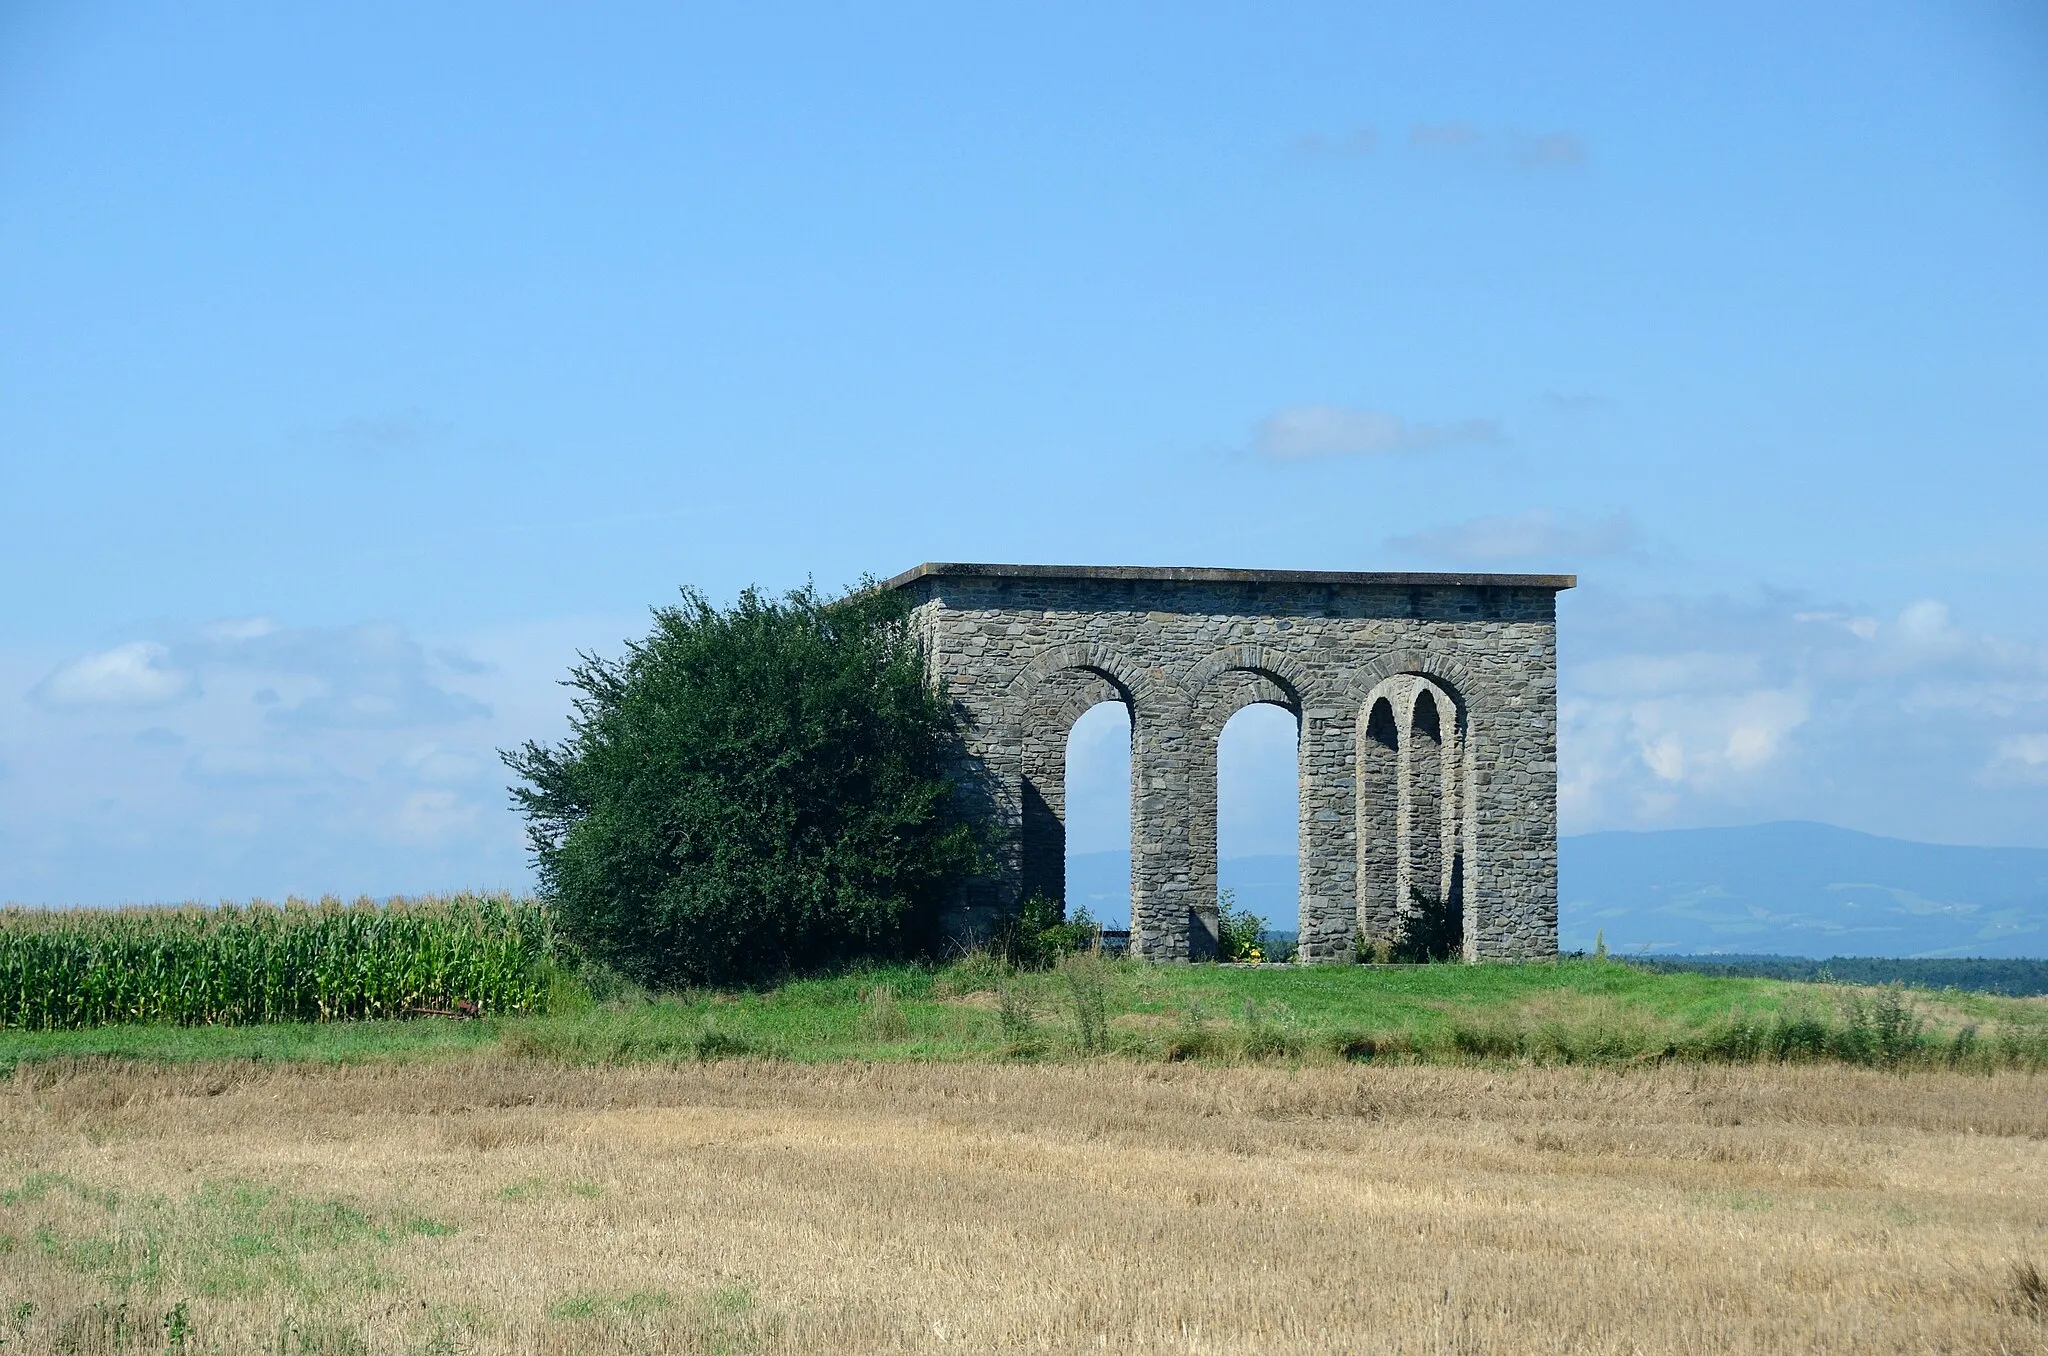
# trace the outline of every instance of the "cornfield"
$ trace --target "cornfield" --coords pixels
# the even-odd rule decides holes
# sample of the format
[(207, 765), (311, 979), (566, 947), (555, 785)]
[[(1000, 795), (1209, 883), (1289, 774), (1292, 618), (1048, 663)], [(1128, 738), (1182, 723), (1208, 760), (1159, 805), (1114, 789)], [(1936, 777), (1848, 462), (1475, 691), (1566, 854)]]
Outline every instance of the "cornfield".
[(0, 1025), (46, 1030), (124, 1023), (191, 1025), (395, 1018), (424, 1012), (536, 1012), (545, 1001), (554, 938), (547, 910), (530, 900), (465, 895), (346, 905), (332, 898), (313, 904), (53, 911), (12, 908), (0, 912)]

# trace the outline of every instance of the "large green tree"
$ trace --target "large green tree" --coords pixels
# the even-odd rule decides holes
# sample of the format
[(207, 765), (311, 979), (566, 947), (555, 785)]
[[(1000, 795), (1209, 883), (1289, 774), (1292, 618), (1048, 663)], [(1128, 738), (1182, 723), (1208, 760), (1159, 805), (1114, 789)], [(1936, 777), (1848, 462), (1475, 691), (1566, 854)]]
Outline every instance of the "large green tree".
[(650, 986), (755, 981), (857, 958), (915, 955), (935, 945), (939, 909), (979, 859), (974, 828), (958, 815), (950, 782), (954, 733), (948, 705), (930, 688), (899, 597), (868, 588), (828, 600), (809, 587), (776, 600), (751, 589), (725, 610), (688, 588), (679, 606), (655, 609), (653, 631), (615, 661), (584, 654), (566, 683), (577, 690), (569, 738), (554, 748), (531, 742), (502, 756), (524, 782), (512, 791), (525, 816), (542, 887), (570, 936), (590, 955)]

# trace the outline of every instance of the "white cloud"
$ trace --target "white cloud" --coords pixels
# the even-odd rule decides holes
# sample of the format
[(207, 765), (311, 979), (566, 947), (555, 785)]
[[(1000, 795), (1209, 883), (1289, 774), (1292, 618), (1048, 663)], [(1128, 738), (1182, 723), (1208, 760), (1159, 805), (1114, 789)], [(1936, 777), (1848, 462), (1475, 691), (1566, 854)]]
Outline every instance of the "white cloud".
[[(1560, 718), (1572, 727), (1574, 740), (1590, 740), (1610, 754), (1627, 751), (1660, 783), (1676, 783), (1695, 790), (1714, 790), (1729, 782), (1762, 771), (1785, 751), (1788, 736), (1809, 718), (1810, 696), (1798, 689), (1710, 684), (1688, 687), (1652, 682), (1632, 695), (1601, 698), (1577, 695), (1566, 699)], [(1730, 657), (1733, 669), (1742, 667), (1740, 657)]]
[(2048, 733), (2027, 733), (2007, 737), (1999, 742), (1985, 772), (1984, 781), (1991, 785), (2048, 785)]
[(1882, 624), (1851, 609), (1717, 599), (1625, 599), (1588, 592), (1561, 600), (1560, 807), (1567, 831), (1808, 818), (1920, 839), (2048, 844), (2048, 735), (2034, 733), (2048, 727), (2048, 651), (1969, 629), (1939, 600), (1919, 600)]
[(1673, 650), (1660, 653), (1623, 652), (1581, 661), (1574, 667), (1575, 689), (1584, 696), (1603, 699), (1638, 699), (1648, 696), (1689, 695), (1704, 691), (1724, 692), (1757, 687), (1762, 683), (1760, 656), (1750, 654), (1694, 650)]
[(420, 637), (387, 622), (329, 628), (294, 627), (282, 619), (231, 619), (153, 638), (142, 666), (188, 674), (190, 690), (170, 709), (104, 702), (67, 706), (57, 719), (41, 687), (68, 656), (31, 656), (0, 649), (0, 754), (12, 770), (0, 785), (0, 902), (67, 903), (402, 893), (474, 887), (531, 888), (528, 856), (497, 750), (564, 734), (569, 695), (559, 682), (580, 652), (618, 653), (622, 637), (645, 633), (644, 616), (575, 618), (472, 634)]
[(431, 789), (411, 792), (401, 801), (394, 818), (394, 830), (401, 840), (417, 844), (435, 844), (465, 832), (474, 827), (479, 817), (479, 807), (465, 801), (454, 791), (443, 789)]
[(1574, 524), (1561, 521), (1552, 511), (1539, 509), (1520, 514), (1486, 517), (1393, 539), (1391, 545), (1423, 556), (1454, 561), (1494, 561), (1537, 558), (1609, 556), (1626, 554), (1638, 549), (1639, 535), (1625, 512), (1595, 522)]
[(193, 672), (173, 664), (169, 647), (152, 641), (136, 641), (84, 656), (65, 664), (45, 678), (35, 690), (37, 697), (48, 704), (64, 706), (154, 706), (173, 701), (190, 693), (196, 684)]
[(198, 633), (202, 640), (214, 642), (231, 642), (251, 640), (271, 634), (280, 628), (268, 618), (225, 619), (202, 626)]
[(269, 708), (265, 718), (278, 725), (299, 728), (430, 727), (481, 718), (489, 713), (482, 703), (435, 680), (428, 652), (401, 627), (391, 623), (366, 623), (342, 628), (284, 628), (268, 622), (235, 622), (205, 627), (189, 650), (193, 663), (262, 677), (266, 682), (251, 698)]
[(1254, 444), (1260, 455), (1277, 461), (1299, 461), (1332, 457), (1430, 451), (1456, 445), (1494, 443), (1503, 439), (1497, 422), (1485, 419), (1466, 419), (1443, 425), (1412, 424), (1391, 413), (1354, 410), (1324, 404), (1285, 407), (1260, 422)]
[(2011, 737), (2001, 742), (1999, 750), (2001, 757), (2036, 767), (2048, 767), (2048, 733), (2035, 733)]
[(1935, 600), (1920, 600), (1909, 605), (1901, 611), (1896, 624), (1897, 636), (1905, 645), (1922, 649), (1951, 646), (1961, 638), (1951, 623), (1948, 605)]
[(1748, 693), (1729, 710), (1726, 733), (1719, 757), (1733, 772), (1742, 773), (1754, 772), (1776, 758), (1786, 737), (1807, 720), (1811, 701), (1804, 692), (1793, 690), (1760, 690)]

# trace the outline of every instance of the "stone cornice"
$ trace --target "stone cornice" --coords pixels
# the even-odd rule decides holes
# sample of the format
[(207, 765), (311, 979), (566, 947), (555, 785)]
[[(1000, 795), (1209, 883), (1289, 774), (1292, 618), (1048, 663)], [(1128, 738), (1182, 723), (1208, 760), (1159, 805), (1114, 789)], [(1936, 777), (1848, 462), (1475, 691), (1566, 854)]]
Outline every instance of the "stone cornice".
[(880, 588), (894, 590), (927, 578), (970, 578), (993, 579), (1202, 583), (1269, 585), (1298, 585), (1369, 588), (1487, 587), (1561, 591), (1576, 587), (1577, 576), (1430, 572), (1357, 572), (1237, 569), (1189, 567), (1036, 565), (946, 562), (924, 562), (883, 582)]

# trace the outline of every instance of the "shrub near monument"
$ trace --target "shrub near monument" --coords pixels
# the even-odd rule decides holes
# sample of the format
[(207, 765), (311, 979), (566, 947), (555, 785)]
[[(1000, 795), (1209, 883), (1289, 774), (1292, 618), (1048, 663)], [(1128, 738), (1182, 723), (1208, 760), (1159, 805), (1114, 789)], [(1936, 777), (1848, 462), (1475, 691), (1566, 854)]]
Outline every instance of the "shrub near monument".
[(899, 596), (863, 589), (829, 601), (808, 586), (776, 600), (752, 589), (723, 611), (687, 588), (680, 605), (655, 610), (653, 631), (616, 662), (586, 655), (567, 680), (577, 691), (570, 738), (553, 748), (532, 742), (504, 757), (525, 783), (513, 792), (526, 815), (541, 886), (570, 938), (587, 956), (649, 986), (753, 982), (857, 959), (916, 956), (935, 946), (938, 910), (980, 859), (972, 828), (955, 814), (947, 772), (953, 734), (949, 709), (930, 689)]

